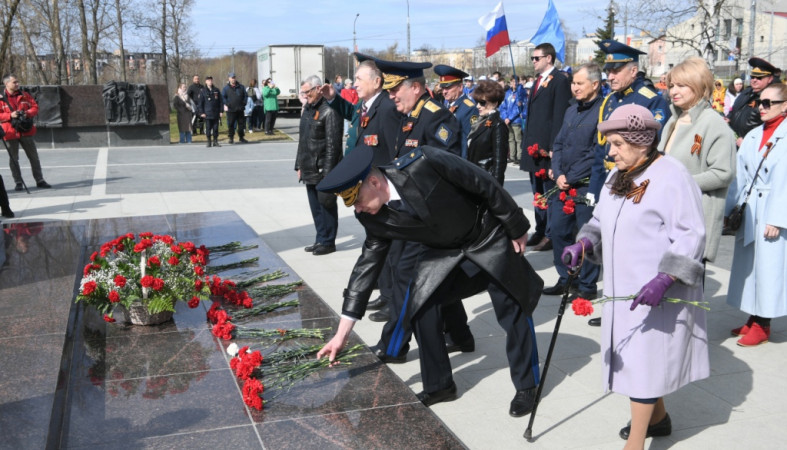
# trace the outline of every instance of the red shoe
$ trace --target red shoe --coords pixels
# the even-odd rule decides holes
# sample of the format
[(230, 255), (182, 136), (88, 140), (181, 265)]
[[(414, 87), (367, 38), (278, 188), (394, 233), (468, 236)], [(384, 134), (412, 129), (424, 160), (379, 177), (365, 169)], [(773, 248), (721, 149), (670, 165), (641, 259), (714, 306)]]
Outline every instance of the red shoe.
[(745, 325), (731, 330), (731, 335), (734, 336), (742, 336), (746, 335), (749, 331), (751, 327), (751, 326), (754, 322), (753, 316), (749, 316)]
[(745, 347), (756, 346), (768, 342), (770, 331), (770, 327), (762, 327), (757, 323), (753, 323), (750, 328), (747, 334), (737, 341), (737, 345)]

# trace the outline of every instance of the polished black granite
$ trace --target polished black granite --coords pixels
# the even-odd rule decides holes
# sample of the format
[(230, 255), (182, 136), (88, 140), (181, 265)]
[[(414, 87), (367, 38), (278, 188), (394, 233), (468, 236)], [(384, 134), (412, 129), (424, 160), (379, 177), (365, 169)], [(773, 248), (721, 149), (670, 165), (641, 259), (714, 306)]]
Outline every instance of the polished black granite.
[[(234, 212), (133, 217), (85, 221), (20, 224), (4, 227), (0, 274), (0, 319), (4, 319), (6, 331), (0, 337), (0, 448), (26, 449), (55, 448), (321, 448), (464, 448), (463, 444), (426, 408), (419, 403), (408, 387), (367, 350), (350, 363), (314, 374), (268, 402), (262, 412), (247, 408), (241, 399), (241, 383), (229, 368), (229, 357), (224, 350), (230, 342), (217, 339), (211, 333), (205, 316), (209, 301), (192, 310), (180, 301), (172, 321), (149, 327), (105, 323), (97, 312), (73, 304), (82, 269), (90, 254), (104, 242), (124, 233), (150, 231), (209, 246), (235, 241), (260, 245), (256, 249), (211, 258), (213, 266), (259, 257), (257, 264), (217, 274), (224, 278), (237, 280), (280, 269), (288, 275), (268, 283), (288, 283), (300, 279)], [(331, 328), (326, 337), (335, 329), (339, 318), (306, 284), (297, 291), (272, 301), (299, 299), (300, 305), (234, 323), (256, 328)], [(315, 339), (300, 339), (276, 344), (260, 339), (242, 339), (235, 342), (268, 352), (306, 343), (320, 343)], [(361, 342), (353, 335), (350, 344)]]

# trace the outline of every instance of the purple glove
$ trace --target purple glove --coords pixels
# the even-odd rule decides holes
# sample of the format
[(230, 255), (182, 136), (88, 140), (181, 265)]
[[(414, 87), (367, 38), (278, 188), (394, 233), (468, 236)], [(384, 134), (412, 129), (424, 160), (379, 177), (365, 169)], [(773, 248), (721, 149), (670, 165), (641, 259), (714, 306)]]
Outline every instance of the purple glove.
[(587, 238), (583, 237), (576, 243), (565, 247), (562, 253), (561, 258), (562, 262), (570, 269), (573, 271), (578, 267), (582, 260), (583, 256), (583, 247), (584, 249), (584, 253), (589, 254), (593, 252), (593, 245)]
[(635, 298), (630, 309), (633, 311), (638, 305), (643, 304), (654, 307), (659, 305), (666, 291), (675, 281), (668, 275), (664, 273), (659, 273), (652, 280), (645, 284)]

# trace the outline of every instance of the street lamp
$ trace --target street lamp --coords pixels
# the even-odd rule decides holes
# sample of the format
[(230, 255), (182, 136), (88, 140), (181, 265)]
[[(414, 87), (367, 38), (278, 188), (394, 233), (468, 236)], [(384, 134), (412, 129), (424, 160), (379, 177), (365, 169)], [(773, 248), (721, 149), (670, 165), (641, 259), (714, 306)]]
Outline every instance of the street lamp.
[(411, 49), (410, 42), (410, 25), (409, 4), (409, 0), (407, 0), (407, 60), (410, 60), (410, 53)]

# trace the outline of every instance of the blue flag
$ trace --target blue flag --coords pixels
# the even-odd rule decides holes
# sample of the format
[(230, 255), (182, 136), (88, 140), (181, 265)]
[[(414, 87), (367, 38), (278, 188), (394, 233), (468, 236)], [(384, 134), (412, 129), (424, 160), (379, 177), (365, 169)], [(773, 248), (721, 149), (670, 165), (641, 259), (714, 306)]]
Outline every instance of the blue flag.
[(535, 34), (530, 40), (533, 44), (538, 45), (542, 43), (549, 43), (553, 45), (556, 51), (558, 60), (565, 63), (565, 35), (562, 29), (557, 11), (552, 0), (549, 0), (548, 8), (539, 28)]

